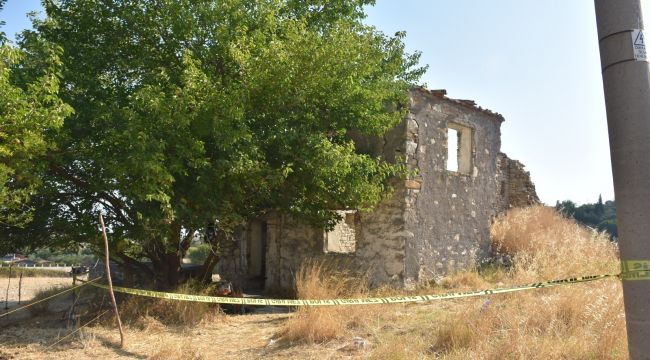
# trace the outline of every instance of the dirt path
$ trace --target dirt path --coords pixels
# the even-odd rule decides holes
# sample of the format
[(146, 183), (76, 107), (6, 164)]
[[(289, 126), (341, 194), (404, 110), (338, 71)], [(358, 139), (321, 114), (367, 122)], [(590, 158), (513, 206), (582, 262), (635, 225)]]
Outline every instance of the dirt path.
[[(150, 317), (126, 327), (125, 336), (126, 345), (124, 349), (119, 349), (119, 334), (112, 324), (110, 311), (97, 322), (52, 347), (55, 342), (70, 333), (75, 327), (68, 327), (67, 313), (72, 302), (72, 294), (68, 293), (55, 298), (48, 304), (47, 309), (38, 312), (25, 309), (0, 318), (0, 360), (15, 359), (159, 359), (166, 360), (189, 359), (333, 359), (368, 358), (371, 349), (358, 349), (353, 339), (357, 335), (366, 336), (370, 334), (353, 334), (328, 343), (307, 345), (287, 342), (279, 340), (287, 320), (293, 314), (277, 312), (286, 308), (274, 308), (256, 309), (257, 312), (244, 315), (221, 315), (195, 326), (166, 326)], [(32, 299), (39, 291), (57, 287), (70, 287), (71, 278), (23, 278), (22, 295), (23, 304)], [(11, 279), (9, 297), (10, 310), (18, 308), (17, 279)], [(0, 278), (0, 299), (4, 300), (8, 280)], [(82, 324), (94, 315), (84, 317)], [(5, 310), (0, 309), (0, 317)], [(4, 301), (0, 305), (4, 309)]]
[[(228, 359), (349, 358), (355, 355), (346, 350), (349, 346), (345, 340), (321, 345), (309, 345), (288, 344), (277, 340), (289, 315), (275, 313), (222, 316), (196, 326), (168, 327), (152, 319), (136, 326), (126, 327), (126, 346), (123, 350), (118, 347), (119, 335), (113, 327), (108, 325), (111, 313), (106, 314), (103, 323), (90, 326), (53, 347), (51, 345), (70, 331), (66, 326), (65, 312), (71, 301), (70, 296), (62, 295), (50, 304), (46, 313), (35, 315), (28, 310), (22, 310), (0, 319), (0, 360), (13, 359), (160, 359), (168, 360), (183, 359)], [(71, 278), (23, 278), (21, 297), (24, 305), (40, 291), (56, 287), (67, 287), (71, 285)], [(18, 279), (11, 279), (8, 298), (10, 310), (17, 308), (18, 292)], [(3, 277), (0, 281), (0, 317), (4, 310), (4, 303), (8, 280)]]
[(257, 314), (253, 315), (226, 316), (212, 323), (208, 323), (195, 327), (173, 328), (154, 323), (141, 329), (126, 328), (126, 348), (118, 349), (119, 335), (115, 329), (102, 326), (90, 327), (83, 331), (81, 336), (75, 336), (51, 348), (47, 347), (59, 337), (65, 335), (66, 331), (60, 328), (26, 327), (11, 326), (0, 331), (0, 359), (150, 359), (285, 359), (290, 358), (313, 359), (332, 359), (356, 357), (364, 354), (351, 352), (345, 341), (328, 343), (323, 345), (293, 345), (276, 341), (288, 314)]

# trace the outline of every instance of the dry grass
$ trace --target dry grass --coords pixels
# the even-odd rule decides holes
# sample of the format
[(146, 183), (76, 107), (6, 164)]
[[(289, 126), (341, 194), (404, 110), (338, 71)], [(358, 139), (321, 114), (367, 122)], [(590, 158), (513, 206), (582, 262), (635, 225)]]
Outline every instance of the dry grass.
[[(586, 284), (447, 302), (447, 309), (437, 315), (435, 321), (428, 321), (423, 314), (414, 316), (406, 326), (418, 331), (407, 336), (388, 337), (386, 343), (376, 349), (373, 356), (377, 358), (397, 358), (430, 357), (449, 359), (621, 359), (627, 358), (626, 338), (621, 287), (617, 280), (606, 280)], [(483, 274), (469, 271), (450, 275), (442, 284), (448, 288), (469, 288), (476, 289), (589, 274), (614, 273), (618, 270), (617, 248), (604, 235), (592, 232), (557, 214), (550, 208), (537, 206), (512, 210), (494, 224), (492, 231), (494, 246), (501, 254), (512, 257), (511, 268), (493, 269)]]
[(59, 297), (57, 296), (47, 300), (43, 300), (49, 297), (60, 293), (70, 287), (68, 286), (52, 286), (40, 290), (35, 293), (30, 303), (33, 304), (28, 309), (32, 316), (38, 316), (43, 314), (48, 311), (50, 303)]
[[(216, 320), (218, 318), (223, 316), (223, 313), (217, 304), (185, 301), (177, 301), (134, 296), (130, 296), (120, 305), (120, 313), (127, 325), (133, 326), (144, 330), (163, 331), (166, 325), (197, 325), (204, 321)], [(207, 295), (214, 295), (216, 288), (213, 286), (209, 286), (197, 281), (190, 281), (179, 286), (174, 292), (184, 294)]]
[[(452, 359), (621, 359), (627, 356), (622, 294), (619, 281), (612, 279), (585, 284), (469, 299), (449, 300), (422, 305), (389, 305), (379, 308), (370, 306), (300, 308), (288, 321), (284, 329), (284, 338), (309, 343), (320, 343), (334, 339), (342, 340), (345, 336), (362, 335), (371, 339), (374, 344), (368, 356), (379, 359), (443, 358)], [(535, 206), (530, 208), (516, 209), (497, 219), (492, 229), (493, 247), (500, 257), (510, 259), (510, 266), (492, 266), (452, 273), (432, 288), (419, 289), (418, 292), (439, 292), (483, 289), (584, 275), (618, 272), (618, 248), (605, 235), (585, 229), (574, 222), (559, 215), (551, 208)], [(297, 277), (296, 288), (299, 298), (368, 297), (369, 292), (364, 282), (344, 271), (315, 261), (302, 267)], [(393, 290), (372, 291), (373, 295), (395, 294)]]
[[(372, 305), (368, 306), (336, 306), (300, 307), (288, 321), (282, 333), (283, 340), (310, 343), (322, 343), (343, 336), (347, 331), (358, 327), (377, 314), (380, 306)], [(298, 298), (307, 299), (359, 298), (368, 296), (369, 292), (366, 277), (349, 270), (339, 262), (315, 261), (307, 261), (301, 267), (296, 275), (296, 293)]]
[(147, 359), (152, 360), (201, 360), (205, 358), (197, 351), (193, 349), (187, 347), (186, 344), (178, 342), (179, 343), (173, 343), (165, 346)]
[(605, 233), (599, 233), (578, 225), (574, 220), (565, 218), (556, 213), (553, 208), (541, 206), (534, 206), (511, 210), (506, 216), (502, 216), (492, 227), (492, 234), (493, 246), (498, 253), (508, 255), (513, 258), (514, 272), (514, 280), (521, 281), (533, 281), (541, 277), (547, 279), (587, 274), (610, 273), (616, 273), (619, 269), (617, 249)]

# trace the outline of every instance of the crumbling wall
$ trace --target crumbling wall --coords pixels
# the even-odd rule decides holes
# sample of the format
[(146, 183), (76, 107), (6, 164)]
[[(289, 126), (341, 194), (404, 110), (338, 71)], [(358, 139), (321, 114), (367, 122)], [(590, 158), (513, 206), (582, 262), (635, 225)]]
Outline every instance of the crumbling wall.
[(498, 174), (499, 186), (499, 211), (502, 212), (514, 207), (524, 207), (540, 203), (534, 184), (531, 179), (530, 174), (525, 168), (523, 164), (519, 161), (508, 158), (505, 153), (499, 153), (497, 160), (499, 172)]
[(369, 275), (370, 285), (388, 284), (398, 287), (403, 286), (405, 271), (405, 249), (407, 238), (412, 234), (405, 229), (404, 208), (404, 200), (406, 189), (399, 183), (392, 196), (379, 204), (374, 211), (360, 214), (360, 236), (357, 242), (357, 249), (353, 257), (358, 268), (366, 267)]
[(325, 252), (325, 232), (323, 228), (311, 226), (286, 215), (280, 215), (276, 218), (268, 219), (266, 270), (265, 288), (293, 288), (295, 276), (303, 261), (310, 259), (320, 259), (341, 260), (344, 265), (368, 275), (371, 285), (376, 285), (389, 283), (402, 287), (404, 268), (404, 251), (405, 237), (403, 215), (403, 190), (398, 189), (387, 199), (379, 204), (375, 210), (369, 213), (356, 214), (358, 219), (354, 224), (355, 240), (354, 251), (350, 253), (332, 252)]
[[(500, 149), (500, 125), (503, 120), (501, 116), (479, 108), (471, 102), (447, 99), (444, 92), (415, 89), (411, 91), (411, 111), (406, 120), (406, 155), (409, 168), (417, 171), (417, 176), (407, 182), (407, 195), (405, 201), (405, 228), (409, 235), (406, 248), (406, 285), (437, 277), (453, 269), (471, 266), (489, 253), (490, 220), (497, 214), (498, 191), (496, 157)], [(464, 136), (471, 136), (471, 154), (467, 154), (471, 160), (467, 173), (447, 170), (448, 144), (447, 134), (450, 127), (467, 129)]]
[(293, 288), (296, 273), (305, 259), (316, 258), (323, 255), (323, 229), (311, 226), (305, 223), (292, 218), (287, 215), (281, 214), (267, 220), (267, 240), (266, 275), (265, 288)]

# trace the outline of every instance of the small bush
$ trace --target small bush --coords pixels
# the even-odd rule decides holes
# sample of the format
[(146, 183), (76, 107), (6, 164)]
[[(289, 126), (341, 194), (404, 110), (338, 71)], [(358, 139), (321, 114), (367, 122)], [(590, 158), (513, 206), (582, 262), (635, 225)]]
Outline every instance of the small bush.
[(195, 247), (190, 247), (188, 250), (187, 256), (190, 260), (192, 264), (203, 264), (211, 252), (211, 246), (208, 244), (201, 244)]

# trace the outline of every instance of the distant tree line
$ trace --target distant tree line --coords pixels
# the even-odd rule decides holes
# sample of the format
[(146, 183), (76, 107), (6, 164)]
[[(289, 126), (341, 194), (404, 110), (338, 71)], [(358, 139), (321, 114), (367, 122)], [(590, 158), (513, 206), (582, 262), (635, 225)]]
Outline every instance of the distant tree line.
[(612, 239), (616, 239), (618, 236), (616, 217), (616, 205), (614, 201), (607, 201), (603, 203), (602, 196), (599, 196), (597, 203), (589, 203), (578, 206), (572, 200), (557, 201), (556, 206), (556, 210), (568, 217), (574, 218), (578, 222), (589, 227), (594, 228), (600, 231), (606, 231)]

